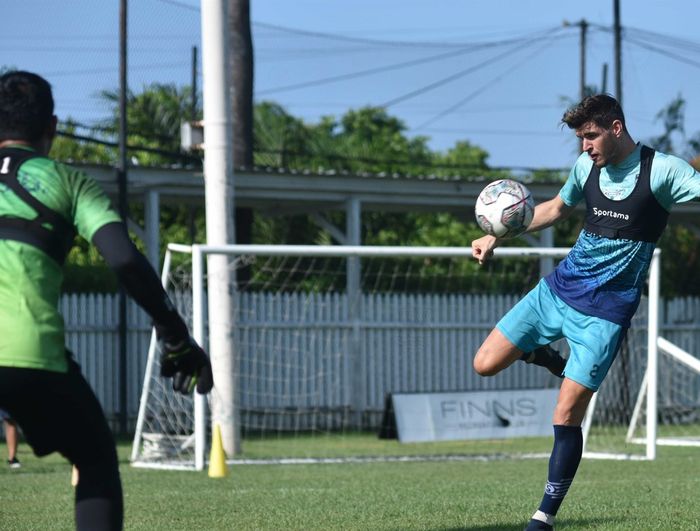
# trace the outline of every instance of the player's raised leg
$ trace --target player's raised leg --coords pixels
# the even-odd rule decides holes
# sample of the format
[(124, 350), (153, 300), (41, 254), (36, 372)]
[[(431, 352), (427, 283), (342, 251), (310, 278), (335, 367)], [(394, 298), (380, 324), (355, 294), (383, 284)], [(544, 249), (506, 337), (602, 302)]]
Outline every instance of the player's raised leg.
[(475, 371), (482, 376), (493, 376), (519, 359), (523, 361), (547, 368), (554, 375), (561, 377), (567, 362), (548, 344), (562, 337), (561, 325), (567, 309), (559, 298), (553, 295), (546, 282), (540, 281), (538, 285), (505, 314), (478, 350), (473, 363)]
[(523, 352), (510, 341), (504, 335), (498, 328), (494, 328), (478, 350), (474, 358), (473, 363), (474, 370), (481, 376), (493, 376), (509, 366), (523, 356)]
[(516, 361), (520, 360), (547, 368), (553, 375), (562, 378), (567, 360), (549, 345), (544, 346), (525, 352), (514, 345), (496, 328), (490, 334), (478, 350), (473, 361), (474, 370), (481, 376), (493, 376), (509, 366)]

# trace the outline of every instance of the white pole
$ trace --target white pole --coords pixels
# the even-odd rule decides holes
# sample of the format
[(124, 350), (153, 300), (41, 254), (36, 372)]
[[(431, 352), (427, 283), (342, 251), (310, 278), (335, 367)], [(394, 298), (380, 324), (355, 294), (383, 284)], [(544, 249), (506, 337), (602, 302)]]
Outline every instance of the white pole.
[[(233, 246), (217, 245), (208, 245), (200, 246), (201, 251), (206, 254), (216, 253), (237, 256), (244, 254), (251, 254), (269, 256), (327, 256), (346, 257), (350, 256), (367, 257), (387, 256), (394, 257), (411, 257), (416, 256), (439, 257), (462, 257), (471, 259), (472, 253), (471, 248), (461, 247), (436, 247), (333, 245), (271, 245), (242, 244)], [(571, 249), (562, 247), (552, 248), (505, 247), (495, 249), (495, 256), (500, 257), (544, 256), (565, 257)], [(186, 253), (191, 251), (191, 246), (180, 244), (168, 244), (168, 248), (174, 251)]]
[(689, 353), (683, 350), (669, 341), (662, 337), (658, 337), (657, 346), (661, 351), (674, 358), (682, 364), (690, 368), (700, 374), (700, 360)]
[[(196, 244), (192, 249), (192, 305), (193, 311), (192, 320), (193, 336), (199, 345), (203, 345), (205, 340), (204, 307), (204, 289), (203, 254)], [(195, 466), (196, 470), (203, 470), (205, 465), (206, 431), (206, 413), (204, 396), (194, 393), (194, 404)]]
[[(223, 0), (201, 0), (204, 133), (204, 162), (207, 244), (212, 245), (234, 244), (234, 207), (232, 130), (230, 106), (229, 76), (227, 70), (227, 2)], [(208, 267), (209, 349), (214, 372), (214, 390), (211, 396), (212, 422), (220, 426), (224, 450), (230, 456), (240, 453), (240, 441), (235, 420), (235, 381), (232, 336), (233, 302), (232, 293), (234, 274), (228, 267), (226, 256), (215, 255), (208, 257)]]
[(647, 458), (651, 460), (655, 459), (656, 453), (657, 425), (657, 392), (658, 370), (658, 350), (657, 341), (658, 335), (660, 283), (660, 250), (656, 250), (653, 255), (650, 266), (648, 296), (648, 335), (647, 348), (648, 354), (647, 379), (647, 416), (646, 420), (647, 442), (646, 452)]
[[(140, 400), (139, 408), (131, 456), (131, 462), (135, 461), (138, 457), (141, 447), (142, 440), (141, 440), (150, 390), (152, 378), (157, 346), (157, 338), (155, 329), (152, 329), (147, 361), (144, 378), (144, 383)], [(164, 262), (161, 277), (161, 283), (166, 290), (170, 271), (171, 257), (172, 252), (168, 249), (165, 254)]]
[[(543, 247), (554, 248), (554, 227), (549, 227), (540, 231), (539, 245)], [(552, 272), (554, 268), (554, 261), (552, 257), (547, 257), (543, 256), (540, 260), (540, 276), (543, 277)]]

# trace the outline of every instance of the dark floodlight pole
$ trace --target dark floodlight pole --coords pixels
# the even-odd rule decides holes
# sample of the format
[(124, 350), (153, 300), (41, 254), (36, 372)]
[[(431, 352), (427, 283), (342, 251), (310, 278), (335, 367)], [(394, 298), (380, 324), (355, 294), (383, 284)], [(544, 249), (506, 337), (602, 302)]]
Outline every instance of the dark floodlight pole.
[(614, 0), (614, 35), (615, 57), (616, 96), (618, 101), (622, 106), (622, 59), (621, 36), (620, 9), (620, 0)]
[(198, 91), (197, 83), (198, 61), (198, 50), (197, 46), (192, 46), (192, 61), (191, 84), (191, 97), (190, 120), (194, 122), (197, 120), (197, 89)]
[(607, 93), (607, 89), (608, 67), (608, 63), (604, 63), (602, 68), (601, 89), (600, 93)]
[(579, 78), (579, 96), (581, 101), (586, 95), (586, 59), (587, 37), (587, 30), (589, 25), (585, 19), (583, 19), (576, 23), (571, 23), (566, 20), (563, 21), (563, 27), (579, 26), (580, 30), (579, 64), (580, 77)]
[[(127, 0), (120, 0), (119, 29), (119, 154), (117, 169), (118, 199), (119, 214), (126, 226), (128, 220), (127, 173), (127, 73)], [(125, 289), (120, 286), (119, 293), (119, 322), (118, 326), (119, 350), (119, 431), (122, 435), (127, 433), (128, 418), (127, 413), (127, 302)]]
[[(579, 81), (579, 101), (583, 100), (586, 96), (586, 58), (587, 36), (587, 30), (589, 25), (585, 19), (583, 19), (577, 23), (570, 23), (565, 20), (564, 25), (565, 27), (572, 26), (580, 26), (580, 38), (579, 61), (579, 68), (580, 72)], [(580, 147), (582, 148), (582, 142), (579, 143)]]
[(586, 96), (586, 41), (588, 24), (584, 18), (579, 22), (580, 28), (580, 95), (580, 99), (583, 100)]

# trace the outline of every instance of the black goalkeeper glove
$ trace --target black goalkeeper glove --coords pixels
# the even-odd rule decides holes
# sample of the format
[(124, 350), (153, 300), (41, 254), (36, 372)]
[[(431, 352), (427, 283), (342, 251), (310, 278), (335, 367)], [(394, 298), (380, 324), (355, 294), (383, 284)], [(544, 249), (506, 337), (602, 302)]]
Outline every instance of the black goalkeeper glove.
[(212, 369), (209, 358), (203, 349), (190, 337), (184, 340), (176, 342), (161, 341), (161, 377), (172, 377), (173, 389), (177, 392), (184, 394), (190, 394), (196, 386), (197, 392), (201, 394), (205, 394), (212, 390), (213, 384)]

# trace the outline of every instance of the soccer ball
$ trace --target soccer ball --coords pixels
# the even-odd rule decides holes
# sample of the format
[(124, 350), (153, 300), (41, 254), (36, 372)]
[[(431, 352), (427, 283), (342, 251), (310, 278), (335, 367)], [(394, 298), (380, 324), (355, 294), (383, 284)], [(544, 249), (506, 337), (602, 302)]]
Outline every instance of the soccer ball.
[(477, 199), (475, 208), (476, 220), (481, 229), (488, 234), (501, 238), (513, 238), (525, 232), (533, 218), (535, 205), (531, 194), (527, 187), (516, 181), (508, 179), (502, 179), (490, 183), (482, 190)]

